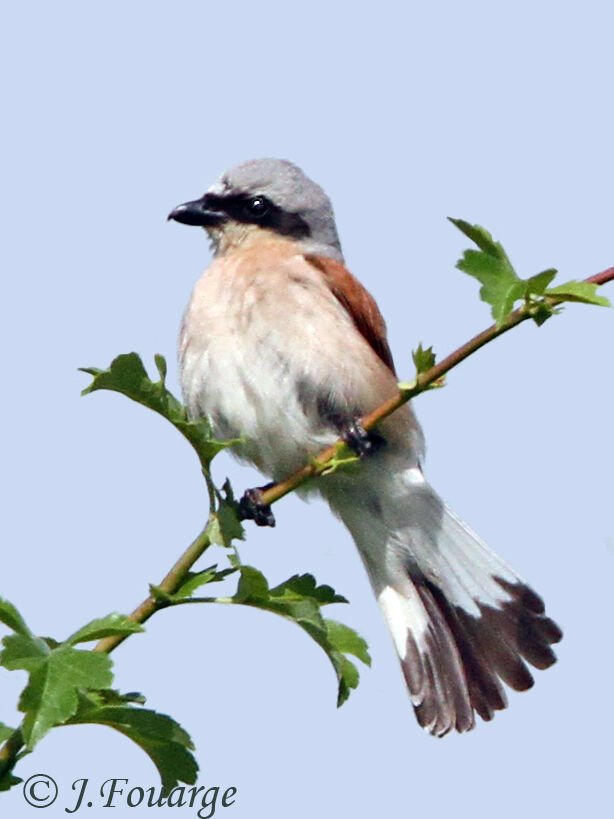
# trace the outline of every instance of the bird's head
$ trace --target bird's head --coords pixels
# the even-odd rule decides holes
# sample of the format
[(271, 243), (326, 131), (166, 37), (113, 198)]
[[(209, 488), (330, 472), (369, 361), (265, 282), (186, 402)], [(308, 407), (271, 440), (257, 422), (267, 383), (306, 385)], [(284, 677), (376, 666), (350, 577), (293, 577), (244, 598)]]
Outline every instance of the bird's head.
[(342, 256), (331, 203), (325, 192), (295, 165), (285, 160), (273, 159), (259, 159), (245, 162), (227, 171), (199, 199), (181, 204), (170, 213), (168, 218), (186, 224), (204, 227), (210, 237), (216, 254), (222, 254), (267, 235), (276, 235), (298, 242), (308, 252), (316, 252), (341, 260)]

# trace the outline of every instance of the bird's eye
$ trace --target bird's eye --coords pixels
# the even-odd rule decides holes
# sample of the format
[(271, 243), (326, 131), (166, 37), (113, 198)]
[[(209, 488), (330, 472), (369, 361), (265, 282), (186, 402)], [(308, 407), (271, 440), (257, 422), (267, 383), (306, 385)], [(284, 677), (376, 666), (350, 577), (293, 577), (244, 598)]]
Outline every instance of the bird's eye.
[(259, 218), (265, 215), (269, 209), (268, 203), (265, 197), (261, 196), (251, 197), (246, 203), (245, 207), (248, 214), (253, 218)]

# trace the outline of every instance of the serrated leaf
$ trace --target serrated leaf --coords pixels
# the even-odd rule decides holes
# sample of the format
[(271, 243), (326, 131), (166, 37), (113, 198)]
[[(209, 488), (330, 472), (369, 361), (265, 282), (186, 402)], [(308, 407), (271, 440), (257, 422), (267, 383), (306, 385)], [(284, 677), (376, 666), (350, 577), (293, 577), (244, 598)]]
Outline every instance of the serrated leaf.
[(518, 278), (511, 267), (499, 258), (489, 256), (481, 251), (467, 250), (457, 264), (458, 269), (478, 279), (482, 284), (480, 291), (480, 296), (482, 300), (491, 305), (491, 312), (494, 319), (499, 323), (511, 312), (515, 301), (524, 296), (525, 290), (524, 284)]
[(493, 240), (490, 233), (478, 225), (471, 225), (463, 220), (450, 219), (450, 221), (477, 244), (480, 250), (466, 250), (456, 267), (481, 282), (480, 295), (483, 301), (491, 305), (491, 314), (499, 325), (512, 310), (515, 302), (526, 297), (526, 283), (517, 276), (501, 244)]
[(4, 648), (0, 657), (0, 664), (9, 670), (24, 670), (29, 672), (33, 671), (45, 662), (50, 652), (49, 646), (42, 638), (20, 634), (14, 634), (3, 638), (2, 643)]
[(15, 606), (7, 600), (0, 598), (0, 621), (19, 634), (26, 635), (31, 635), (31, 632)]
[(464, 220), (448, 217), (448, 220), (470, 239), (485, 253), (496, 258), (507, 259), (505, 252), (500, 244), (492, 239), (492, 235), (485, 229), (478, 225), (473, 225)]
[(113, 678), (111, 671), (111, 659), (107, 655), (74, 648), (68, 645), (62, 645), (56, 649), (50, 651), (46, 658), (30, 674), (29, 681), (20, 698), (19, 708), (25, 715), (21, 729), (26, 746), (30, 751), (52, 727), (63, 724), (76, 713), (78, 705), (78, 688), (109, 688)]
[(271, 589), (269, 594), (273, 597), (283, 596), (292, 597), (297, 595), (310, 597), (314, 599), (322, 605), (337, 603), (348, 603), (346, 598), (337, 594), (333, 588), (327, 585), (318, 586), (314, 577), (310, 574), (304, 574), (302, 575), (294, 575), (286, 581)]
[(103, 639), (112, 636), (121, 636), (128, 635), (144, 631), (143, 626), (124, 615), (117, 613), (111, 613), (105, 617), (96, 619), (85, 625), (66, 640), (67, 644), (74, 645), (80, 643)]
[(412, 352), (412, 357), (418, 374), (425, 372), (432, 368), (435, 365), (436, 359), (432, 346), (428, 348), (424, 349), (420, 343), (415, 351)]
[(355, 665), (340, 651), (331, 643), (328, 633), (327, 621), (322, 621), (323, 628), (319, 626), (315, 628), (310, 620), (299, 623), (321, 647), (327, 655), (336, 673), (338, 685), (337, 702), (337, 707), (341, 706), (348, 698), (352, 690), (358, 686), (359, 680), (359, 672)]
[(600, 306), (611, 306), (610, 300), (603, 296), (597, 295), (598, 284), (584, 281), (571, 281), (545, 291), (545, 295), (568, 302), (577, 302), (590, 304)]
[(354, 630), (342, 623), (332, 620), (326, 620), (327, 633), (331, 644), (339, 651), (347, 654), (351, 654), (356, 657), (368, 666), (371, 666), (371, 659), (366, 641)]
[(238, 571), (235, 567), (217, 571), (217, 564), (206, 569), (195, 573), (189, 571), (183, 583), (171, 597), (172, 600), (179, 600), (187, 598), (193, 595), (196, 590), (204, 585), (221, 581), (226, 577)]
[(234, 502), (220, 497), (218, 509), (210, 514), (209, 520), (206, 529), (206, 533), (212, 543), (228, 548), (232, 546), (233, 539), (244, 540), (244, 530), (238, 517)]
[(144, 750), (157, 768), (166, 793), (176, 786), (179, 781), (189, 784), (195, 784), (199, 766), (190, 751), (194, 747), (188, 733), (174, 720), (168, 716), (154, 711), (126, 706), (107, 706), (99, 708), (89, 708), (85, 706), (70, 720), (70, 724), (95, 724), (106, 725), (118, 731), (131, 739)]
[(212, 435), (210, 426), (205, 418), (189, 419), (185, 406), (165, 387), (166, 367), (165, 359), (159, 355), (154, 358), (161, 381), (154, 382), (150, 379), (140, 357), (134, 352), (116, 357), (106, 371), (95, 368), (79, 368), (94, 377), (92, 383), (81, 392), (85, 395), (100, 390), (108, 390), (118, 392), (161, 415), (173, 424), (195, 449), (204, 467), (208, 465), (215, 455), (239, 441), (218, 441)]
[[(230, 601), (273, 612), (293, 621), (311, 636), (325, 652), (334, 668), (338, 682), (337, 704), (341, 705), (348, 698), (350, 691), (358, 685), (359, 675), (355, 666), (344, 654), (351, 653), (363, 660), (368, 654), (364, 640), (346, 626), (322, 618), (320, 607), (329, 603), (345, 601), (328, 586), (318, 586), (311, 575), (295, 576), (271, 590), (263, 574), (253, 567), (240, 566), (241, 577), (236, 595)], [(302, 594), (302, 590), (312, 593)]]
[(220, 505), (217, 512), (219, 520), (221, 532), (226, 545), (230, 545), (234, 539), (245, 540), (245, 534), (244, 529), (239, 519), (235, 505), (224, 500)]
[(213, 438), (210, 426), (206, 419), (201, 418), (185, 421), (179, 420), (173, 421), (174, 425), (189, 442), (198, 453), (202, 463), (207, 466), (218, 453), (241, 442), (243, 439), (234, 439), (223, 441)]
[(527, 295), (543, 296), (545, 290), (555, 277), (557, 273), (557, 269), (548, 269), (531, 277), (526, 280), (527, 290)]
[(337, 708), (345, 703), (353, 690), (357, 688), (359, 683), (359, 673), (357, 667), (349, 659), (339, 652), (331, 652), (331, 657), (333, 657), (333, 663), (338, 677), (339, 685), (337, 703)]

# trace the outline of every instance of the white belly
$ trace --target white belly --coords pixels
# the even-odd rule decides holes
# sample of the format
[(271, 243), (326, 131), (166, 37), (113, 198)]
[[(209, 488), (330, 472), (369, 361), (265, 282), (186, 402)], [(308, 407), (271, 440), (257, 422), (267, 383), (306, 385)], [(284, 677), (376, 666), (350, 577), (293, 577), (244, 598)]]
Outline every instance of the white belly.
[(281, 316), (276, 291), (260, 279), (239, 290), (231, 287), (227, 278), (222, 282), (212, 267), (198, 283), (185, 315), (180, 341), (181, 383), (185, 402), (192, 416), (205, 415), (211, 421), (215, 435), (223, 439), (245, 437), (245, 443), (236, 447), (236, 454), (253, 462), (265, 473), (280, 480), (305, 463), (309, 453), (315, 454), (338, 437), (334, 429), (315, 422), (315, 416), (306, 414), (298, 399), (297, 383), (302, 379), (321, 379), (321, 374), (313, 371), (325, 363), (311, 353), (323, 344), (316, 323), (309, 321), (310, 309), (298, 315), (295, 309), (285, 316)]
[[(185, 314), (180, 341), (181, 382), (185, 402), (192, 416), (204, 415), (210, 419), (216, 436), (225, 439), (243, 436), (246, 442), (236, 447), (236, 454), (253, 462), (266, 474), (278, 480), (288, 475), (340, 436), (337, 426), (320, 409), (322, 404), (349, 416), (361, 415), (375, 408), (396, 392), (396, 379), (356, 328), (354, 322), (325, 283), (319, 271), (298, 254), (282, 256), (266, 250), (257, 256), (240, 253), (218, 258), (197, 283)], [(415, 425), (408, 407), (398, 415), (398, 435)]]

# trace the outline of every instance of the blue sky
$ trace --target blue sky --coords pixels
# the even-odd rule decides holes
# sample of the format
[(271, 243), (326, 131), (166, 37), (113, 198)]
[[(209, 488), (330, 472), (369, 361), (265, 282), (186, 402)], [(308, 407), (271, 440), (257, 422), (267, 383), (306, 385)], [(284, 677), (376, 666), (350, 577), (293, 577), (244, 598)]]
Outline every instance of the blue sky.
[[(611, 7), (606, 3), (418, 3), (382, 2), (367, 10), (348, 3), (285, 4), (111, 3), (23, 3), (4, 9), (0, 53), (5, 80), (2, 163), (3, 293), (0, 303), (3, 358), (2, 453), (4, 560), (0, 593), (17, 604), (35, 630), (61, 638), (95, 615), (132, 609), (200, 529), (206, 508), (197, 463), (177, 435), (161, 421), (116, 395), (78, 396), (87, 381), (77, 366), (106, 366), (117, 353), (137, 350), (149, 364), (158, 351), (169, 359), (170, 385), (176, 389), (175, 347), (178, 325), (191, 288), (210, 258), (204, 235), (164, 220), (174, 205), (197, 196), (230, 164), (256, 156), (280, 156), (300, 164), (332, 196), (347, 263), (379, 300), (401, 377), (412, 376), (411, 351), (421, 341), (443, 356), (490, 322), (474, 281), (453, 268), (467, 241), (444, 218), (449, 215), (484, 224), (502, 242), (523, 277), (555, 265), (563, 280), (588, 276), (614, 264), (612, 237)], [(448, 386), (415, 402), (428, 439), (427, 475), (441, 494), (542, 596), (565, 633), (556, 667), (540, 673), (531, 692), (510, 696), (510, 709), (468, 735), (436, 741), (416, 725), (392, 646), (351, 540), (324, 505), (290, 498), (279, 504), (275, 531), (250, 529), (241, 555), (277, 582), (297, 572), (311, 571), (352, 600), (335, 614), (369, 639), (374, 663), (347, 704), (336, 711), (334, 678), (323, 654), (294, 626), (265, 613), (224, 606), (164, 612), (114, 655), (119, 688), (144, 691), (151, 706), (174, 715), (193, 735), (201, 768), (200, 784), (238, 787), (237, 801), (222, 816), (408, 816), (413, 814), (490, 816), (599, 814), (610, 800), (611, 592), (614, 570), (611, 463), (613, 313), (574, 305), (541, 328), (524, 325), (473, 357), (450, 377)], [(75, 778), (128, 777), (132, 785), (156, 785), (155, 769), (127, 740), (104, 728), (82, 727), (53, 731), (21, 765), (21, 776), (49, 772), (67, 795)], [(21, 675), (0, 673), (0, 719), (13, 725)], [(259, 482), (256, 473), (220, 457), (216, 477), (230, 476), (238, 491)], [(32, 815), (17, 791), (2, 797), (12, 816)], [(48, 810), (64, 815), (70, 796)]]

